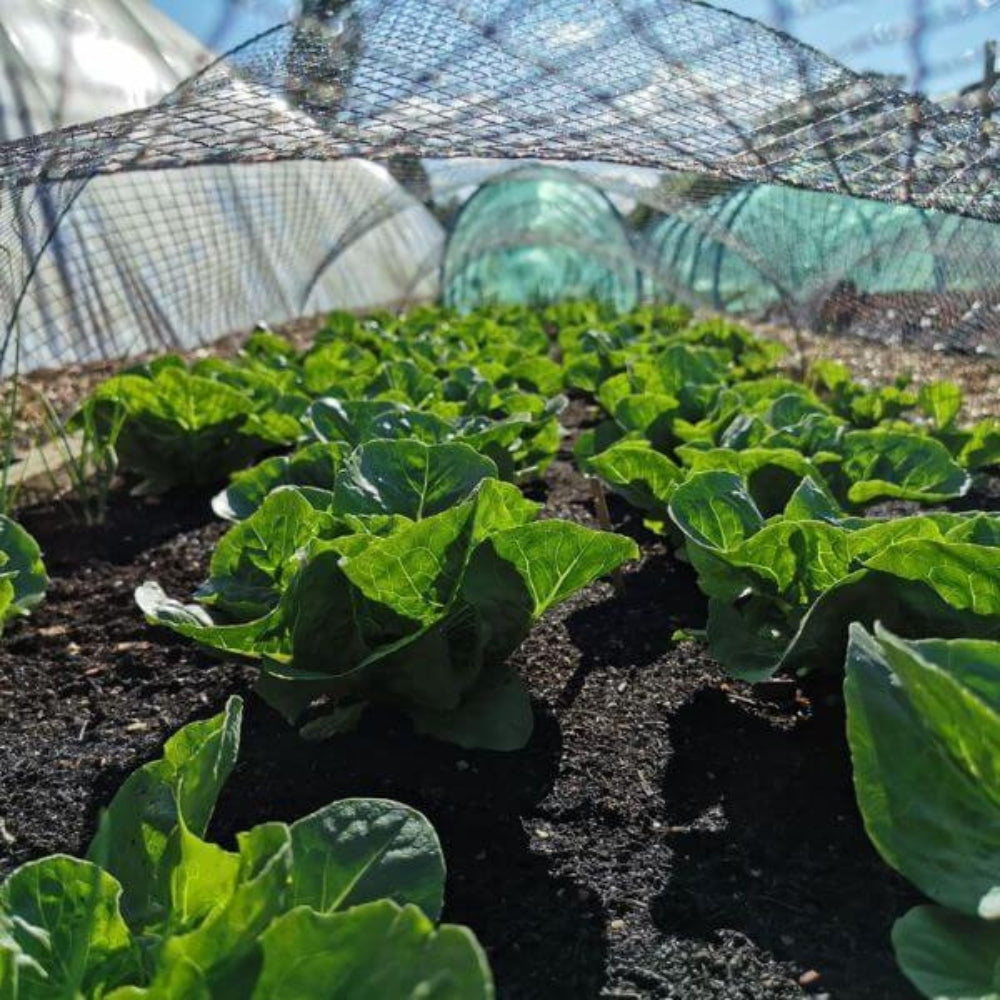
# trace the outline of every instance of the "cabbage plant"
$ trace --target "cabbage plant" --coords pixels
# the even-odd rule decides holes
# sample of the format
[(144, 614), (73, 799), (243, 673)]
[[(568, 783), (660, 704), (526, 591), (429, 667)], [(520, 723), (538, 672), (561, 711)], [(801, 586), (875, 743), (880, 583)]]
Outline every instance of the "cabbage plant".
[(436, 1000), (490, 1000), (495, 993), (485, 955), (471, 932), (462, 927), (436, 924), (442, 908), (445, 871), (440, 843), (426, 818), (404, 805), (377, 799), (350, 799), (334, 803), (292, 824), (268, 822), (238, 835), (233, 851), (204, 839), (219, 794), (238, 756), (242, 703), (234, 697), (219, 716), (186, 726), (166, 742), (162, 756), (128, 777), (103, 815), (85, 860), (58, 854), (22, 865), (0, 884), (0, 996), (7, 1000), (47, 1000), (54, 997), (109, 1000), (296, 1000), (418, 996)]

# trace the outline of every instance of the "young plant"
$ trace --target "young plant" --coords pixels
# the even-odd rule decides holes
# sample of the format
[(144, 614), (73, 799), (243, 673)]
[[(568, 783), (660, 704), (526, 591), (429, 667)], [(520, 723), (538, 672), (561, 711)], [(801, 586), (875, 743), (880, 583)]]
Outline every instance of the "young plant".
[(61, 463), (59, 467), (53, 468), (45, 457), (44, 448), (40, 450), (52, 487), (59, 495), (64, 489), (63, 475), (67, 476), (72, 494), (79, 504), (85, 524), (94, 525), (105, 523), (108, 500), (118, 468), (117, 443), (126, 418), (124, 407), (105, 407), (99, 420), (97, 413), (98, 405), (93, 398), (86, 400), (69, 422), (63, 420), (46, 397), (40, 393), (44, 412), (45, 439), (57, 446)]
[(7, 623), (16, 617), (25, 616), (42, 601), (48, 584), (48, 579), (38, 544), (26, 530), (10, 518), (0, 514), (0, 633)]
[(892, 938), (900, 968), (924, 996), (936, 1000), (993, 1000), (1000, 989), (1000, 724), (1000, 643), (967, 640), (906, 642), (877, 625), (873, 636), (858, 624), (851, 627), (846, 669), (847, 726), (857, 797), (869, 836), (885, 860), (935, 903), (914, 908), (894, 925)]
[[(661, 370), (652, 384), (650, 372), (639, 380), (634, 371), (603, 382), (597, 396), (613, 419), (582, 435), (575, 451), (581, 470), (600, 476), (609, 488), (627, 497), (643, 496), (642, 509), (659, 515), (669, 502), (672, 491), (683, 477), (661, 475), (669, 462), (695, 473), (714, 470), (733, 472), (754, 480), (773, 479), (773, 502), (764, 503), (770, 514), (779, 510), (804, 475), (823, 485), (843, 507), (859, 510), (879, 500), (892, 499), (934, 504), (963, 497), (971, 486), (972, 478), (944, 444), (908, 423), (858, 430), (836, 415), (807, 388), (783, 378), (765, 378), (727, 386), (720, 375), (715, 383), (687, 389), (686, 402), (677, 386), (666, 392), (654, 387), (667, 385)], [(652, 481), (636, 458), (636, 448), (644, 443), (658, 453), (656, 477)], [(673, 362), (683, 370), (693, 362), (678, 355)]]
[(88, 424), (108, 447), (115, 445), (121, 469), (142, 477), (136, 492), (157, 493), (178, 485), (213, 484), (269, 448), (294, 443), (299, 430), (297, 417), (275, 411), (265, 413), (270, 397), (258, 398), (225, 382), (187, 371), (176, 359), (165, 358), (144, 374), (121, 374), (100, 385), (71, 424), (84, 430)]
[(1000, 570), (1000, 518), (989, 515), (932, 514), (886, 520), (844, 517), (829, 492), (807, 477), (791, 495), (782, 513), (766, 518), (748, 481), (733, 472), (708, 471), (695, 474), (675, 489), (669, 506), (670, 517), (684, 540), (684, 552), (698, 573), (698, 585), (709, 598), (708, 639), (712, 652), (732, 674), (751, 681), (764, 680), (780, 670), (803, 673), (841, 669), (849, 624), (858, 620), (869, 625), (877, 618), (906, 635), (1000, 637), (1000, 594), (995, 583)]
[[(487, 462), (462, 444), (426, 447), (416, 442), (372, 442), (383, 454), (375, 462), (356, 454), (330, 495), (285, 487), (270, 494), (257, 512), (225, 535), (212, 560), (212, 574), (191, 606), (169, 599), (155, 583), (140, 587), (135, 597), (148, 618), (221, 652), (251, 657), (261, 665), (260, 693), (294, 722), (321, 698), (329, 708), (326, 722), (313, 721), (312, 732), (352, 722), (367, 702), (386, 704), (408, 713), (420, 731), (470, 747), (514, 750), (528, 742), (534, 721), (525, 684), (506, 662), (545, 611), (639, 554), (634, 541), (557, 520), (536, 521), (539, 505), (525, 500), (514, 486), (484, 476), (472, 462)], [(415, 449), (435, 448), (462, 452), (462, 467), (449, 460), (416, 476), (400, 470)]]
[(226, 996), (246, 1000), (320, 1000), (331, 997), (426, 997), (432, 1000), (490, 1000), (495, 993), (485, 956), (471, 932), (459, 926), (435, 925), (442, 909), (445, 869), (439, 841), (425, 817), (403, 805), (378, 799), (350, 799), (334, 803), (292, 824), (269, 822), (238, 835), (235, 851), (203, 839), (216, 802), (238, 756), (242, 703), (234, 697), (220, 716), (188, 725), (165, 743), (163, 757), (131, 774), (103, 814), (85, 860), (57, 854), (21, 866), (0, 885), (0, 997), (11, 1000), (71, 997), (83, 1000), (210, 1000)]
[(527, 414), (496, 420), (485, 417), (447, 419), (431, 412), (417, 411), (403, 404), (369, 400), (344, 401), (328, 398), (315, 401), (303, 420), (310, 435), (318, 439), (287, 456), (275, 456), (233, 475), (229, 486), (212, 500), (213, 511), (226, 520), (240, 521), (254, 513), (269, 492), (285, 484), (331, 491), (336, 487), (338, 471), (354, 447), (369, 446), (366, 453), (371, 457), (390, 442), (409, 442), (419, 451), (427, 446), (440, 447), (441, 454), (449, 453), (445, 445), (457, 445), (472, 449), (489, 464), (489, 474), (511, 481), (528, 475), (536, 458), (525, 440), (536, 436), (542, 425)]

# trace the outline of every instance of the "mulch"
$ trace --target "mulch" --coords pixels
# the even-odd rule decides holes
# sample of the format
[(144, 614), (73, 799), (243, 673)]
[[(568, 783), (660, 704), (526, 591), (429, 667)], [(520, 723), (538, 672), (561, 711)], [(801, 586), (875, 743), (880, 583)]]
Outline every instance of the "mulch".
[[(322, 743), (304, 742), (253, 694), (251, 669), (213, 658), (182, 639), (146, 625), (131, 599), (134, 586), (155, 578), (172, 594), (187, 594), (201, 580), (223, 527), (212, 519), (206, 495), (177, 494), (154, 502), (115, 497), (107, 526), (87, 529), (56, 505), (24, 511), (23, 520), (42, 543), (53, 580), (47, 600), (29, 620), (10, 627), (0, 648), (0, 875), (42, 853), (83, 851), (101, 809), (130, 770), (158, 754), (163, 740), (180, 725), (218, 710), (233, 692), (248, 699), (242, 758), (219, 804), (211, 832), (227, 844), (238, 830), (272, 819), (292, 820), (338, 797), (392, 797), (423, 810), (438, 829), (449, 865), (446, 919), (469, 924), (487, 947), (502, 998), (653, 998), (779, 1000), (807, 995), (845, 1000), (905, 1000), (916, 996), (895, 969), (889, 941), (891, 923), (916, 900), (913, 891), (880, 861), (864, 834), (851, 786), (842, 700), (835, 685), (802, 687), (785, 680), (753, 688), (728, 679), (694, 640), (673, 641), (674, 631), (703, 624), (705, 607), (689, 569), (669, 557), (661, 539), (647, 533), (625, 506), (611, 501), (613, 522), (642, 542), (643, 561), (627, 570), (623, 595), (602, 581), (541, 621), (514, 659), (534, 695), (536, 733), (527, 749), (509, 754), (470, 752), (415, 736), (404, 718), (370, 712), (358, 732)], [(564, 453), (535, 492), (546, 504), (545, 514), (595, 524), (591, 493)]]

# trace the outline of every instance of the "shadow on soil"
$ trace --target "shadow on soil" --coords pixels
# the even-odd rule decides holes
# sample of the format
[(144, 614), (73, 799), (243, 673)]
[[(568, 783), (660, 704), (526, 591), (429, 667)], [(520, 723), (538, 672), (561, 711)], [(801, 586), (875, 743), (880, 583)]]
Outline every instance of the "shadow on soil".
[(895, 968), (889, 938), (892, 922), (915, 901), (913, 893), (879, 858), (867, 839), (855, 804), (840, 707), (828, 696), (815, 716), (784, 728), (731, 701), (722, 690), (702, 691), (678, 712), (670, 725), (674, 753), (663, 777), (663, 792), (670, 820), (677, 829), (671, 878), (653, 904), (654, 919), (663, 932), (707, 939), (720, 929), (736, 929), (780, 959), (821, 974), (814, 988), (838, 1000), (904, 1000), (915, 996)]
[[(640, 668), (656, 662), (673, 646), (672, 631), (682, 627), (703, 628), (706, 615), (706, 602), (695, 586), (690, 568), (673, 560), (666, 553), (659, 553), (644, 560), (640, 567), (624, 575), (625, 599), (611, 599), (576, 610), (566, 619), (566, 627), (573, 646), (581, 652), (580, 660), (559, 699), (558, 707), (563, 710), (569, 707), (578, 696), (592, 670), (610, 663), (623, 663), (623, 655), (631, 667)], [(664, 593), (671, 595), (669, 614), (664, 609)]]
[(87, 525), (80, 505), (72, 500), (49, 503), (25, 510), (21, 521), (43, 548), (49, 572), (67, 571), (90, 561), (99, 561), (128, 566), (143, 552), (188, 531), (216, 521), (210, 507), (212, 491), (192, 488), (186, 491), (176, 491), (157, 498), (136, 498), (118, 490), (109, 497), (107, 519), (101, 525)]
[(535, 806), (551, 788), (562, 749), (557, 721), (537, 703), (535, 736), (525, 750), (506, 754), (468, 751), (413, 735), (406, 720), (372, 711), (357, 732), (321, 743), (304, 741), (254, 696), (248, 701), (240, 762), (223, 793), (210, 831), (212, 838), (229, 845), (238, 831), (267, 820), (293, 821), (335, 800), (355, 796), (374, 796), (397, 800), (423, 811), (439, 833), (448, 867), (445, 920), (470, 925), (488, 952), (501, 998), (597, 997), (604, 982), (607, 946), (604, 936), (606, 915), (595, 895), (550, 874), (547, 858), (532, 852), (522, 818), (528, 825)]

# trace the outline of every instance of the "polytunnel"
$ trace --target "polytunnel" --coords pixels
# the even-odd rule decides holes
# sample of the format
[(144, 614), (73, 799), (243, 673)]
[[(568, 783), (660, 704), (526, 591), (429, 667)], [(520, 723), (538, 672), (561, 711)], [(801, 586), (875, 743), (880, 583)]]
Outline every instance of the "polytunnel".
[[(334, 308), (390, 306), (436, 297), (444, 231), (430, 212), (398, 184), (382, 165), (358, 160), (323, 162), (304, 160), (268, 164), (206, 163), (191, 169), (99, 174), (56, 188), (31, 187), (17, 206), (17, 224), (27, 230), (20, 265), (12, 264), (12, 253), (0, 254), (0, 302), (12, 309), (2, 362), (24, 370), (133, 355), (151, 350), (192, 348), (259, 322), (277, 323)], [(138, 109), (165, 96), (181, 81), (194, 76), (214, 58), (173, 23), (143, 2), (127, 8), (113, 0), (41, 0), (40, 4), (17, 3), (4, 15), (0, 101), (8, 134), (27, 135), (66, 120), (77, 122)], [(255, 102), (263, 115), (292, 121), (296, 113), (282, 98), (240, 79), (230, 79), (243, 100)], [(58, 58), (66, 58), (76, 102), (67, 108), (60, 101)]]
[(0, 25), (0, 141), (8, 141), (144, 107), (150, 105), (212, 61), (212, 53), (146, 0), (132, 0), (128, 5), (103, 0), (4, 0)]
[(189, 171), (95, 179), (82, 186), (65, 212), (52, 240), (41, 249), (18, 310), (16, 332), (22, 370), (132, 355), (154, 349), (190, 349), (259, 322), (277, 323), (335, 308), (390, 307), (434, 297), (444, 234), (438, 222), (376, 163), (352, 162), (208, 166)]
[(965, 296), (970, 305), (996, 287), (995, 262), (1000, 251), (1000, 237), (996, 225), (934, 210), (836, 194), (766, 184), (734, 186), (705, 198), (691, 198), (671, 213), (656, 216), (645, 229), (643, 259), (650, 294), (654, 297), (674, 296), (719, 310), (752, 314), (778, 310), (799, 317), (820, 311), (830, 296), (848, 289), (863, 296), (890, 296), (900, 293)]
[[(345, 0), (307, 6), (317, 14), (274, 26), (206, 67), (204, 51), (176, 39), (158, 89), (106, 104), (102, 118), (7, 143), (0, 164), (0, 309), (7, 367), (15, 356), (22, 368), (205, 342), (262, 320), (273, 322), (335, 307), (392, 305), (440, 295), (456, 303), (499, 294), (531, 298), (594, 293), (625, 306), (638, 296), (635, 258), (622, 217), (639, 226), (657, 212), (685, 222), (676, 235), (663, 223), (664, 256), (684, 262), (688, 272), (646, 284), (655, 297), (673, 296), (693, 285), (709, 304), (764, 307), (773, 299), (797, 318), (857, 271), (859, 294), (913, 297), (882, 311), (897, 338), (923, 323), (930, 299), (942, 305), (931, 335), (948, 347), (999, 351), (1000, 251), (991, 229), (1000, 219), (1000, 194), (995, 182), (1000, 146), (991, 125), (976, 113), (949, 111), (882, 78), (855, 73), (828, 56), (754, 21), (694, 0), (475, 0)], [(456, 219), (443, 268), (446, 213), (427, 184), (428, 165), (490, 162), (508, 176), (526, 163), (560, 164), (590, 186), (534, 175), (508, 188), (493, 179)], [(45, 0), (40, 7), (89, 10), (88, 32), (123, 37), (122, 7), (138, 13), (143, 6), (104, 0)], [(643, 170), (667, 179), (663, 184), (626, 181), (635, 210), (614, 209), (615, 171)], [(695, 176), (711, 194), (680, 191), (669, 179)], [(28, 17), (36, 5), (18, 0), (4, 22)], [(162, 69), (159, 32), (146, 58)], [(746, 242), (744, 256), (712, 251)], [(6, 45), (5, 68), (20, 57)], [(897, 226), (907, 212), (921, 224)]]
[(445, 303), (462, 310), (488, 303), (537, 303), (571, 299), (594, 299), (625, 310), (635, 307), (639, 294), (639, 277), (632, 248), (623, 220), (609, 198), (593, 185), (565, 170), (534, 166), (512, 171), (488, 179), (460, 209), (449, 236), (443, 267), (442, 290)]

